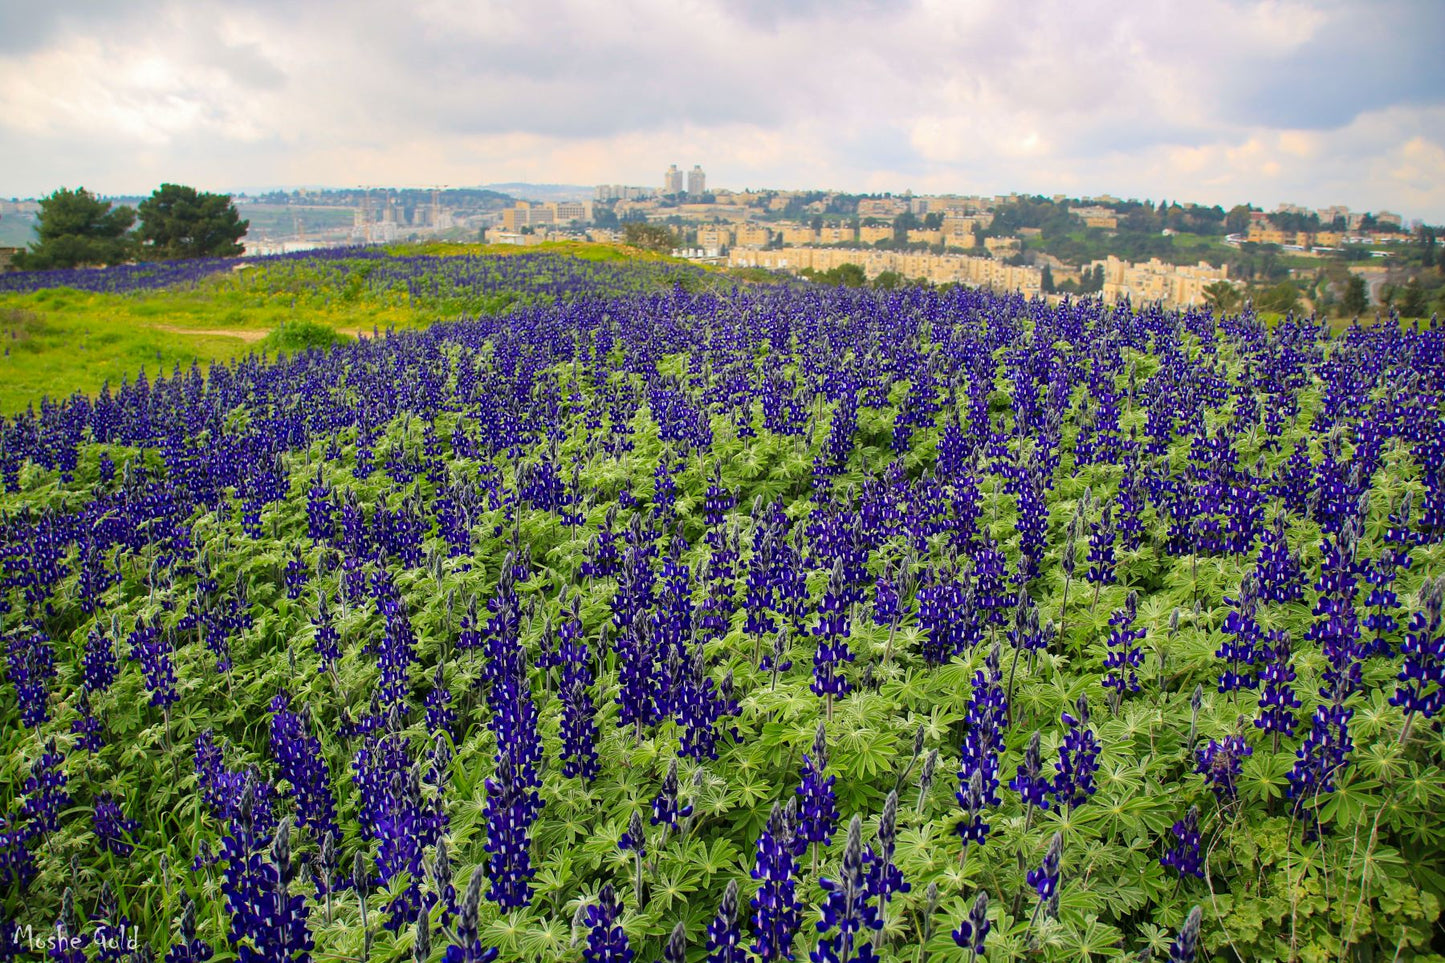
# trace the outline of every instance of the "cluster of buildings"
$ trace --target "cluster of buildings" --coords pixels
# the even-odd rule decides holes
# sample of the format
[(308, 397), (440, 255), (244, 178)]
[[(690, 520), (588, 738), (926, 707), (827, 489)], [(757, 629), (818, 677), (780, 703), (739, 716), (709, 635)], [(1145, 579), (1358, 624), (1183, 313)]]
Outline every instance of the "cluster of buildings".
[(1092, 262), (1088, 270), (1103, 268), (1102, 296), (1105, 302), (1112, 303), (1128, 298), (1132, 303), (1161, 302), (1170, 307), (1198, 306), (1204, 303), (1204, 289), (1219, 281), (1230, 282), (1227, 264), (1216, 268), (1203, 260), (1192, 266), (1171, 264), (1154, 258), (1144, 263), (1131, 263), (1111, 255), (1104, 260)]
[(581, 201), (566, 201), (539, 203), (519, 201), (514, 206), (502, 211), (502, 226), (505, 231), (519, 231), (523, 228), (573, 224), (578, 225), (590, 223), (593, 218), (593, 206), (591, 202)]
[[(727, 265), (797, 273), (807, 270), (823, 273), (849, 263), (859, 266), (869, 279), (891, 271), (910, 279), (921, 279), (935, 284), (954, 283), (1005, 290), (1016, 290), (1029, 297), (1044, 294), (1043, 267), (1010, 264), (1003, 260), (958, 254), (866, 249), (787, 247), (779, 249), (733, 249), (727, 259)], [(1089, 264), (1085, 273), (1102, 268), (1103, 280), (1101, 295), (1110, 304), (1126, 299), (1134, 303), (1161, 302), (1170, 307), (1186, 307), (1204, 304), (1204, 289), (1215, 282), (1229, 281), (1227, 266), (1214, 267), (1203, 261), (1193, 266), (1176, 266), (1156, 259), (1136, 264), (1112, 256)], [(1080, 272), (1060, 266), (1050, 272), (1063, 279), (1078, 279)]]
[(730, 266), (756, 268), (797, 273), (806, 269), (824, 273), (848, 263), (858, 265), (870, 279), (886, 272), (893, 272), (911, 279), (922, 279), (936, 284), (953, 283), (1018, 291), (1030, 296), (1042, 294), (1042, 269), (1024, 265), (1011, 265), (996, 259), (953, 254), (865, 249), (787, 247), (779, 249), (734, 249), (726, 260)]
[[(1385, 210), (1375, 214), (1353, 211), (1340, 205), (1314, 210), (1284, 202), (1273, 212), (1251, 211), (1247, 230), (1228, 235), (1225, 242), (1236, 245), (1246, 242), (1277, 245), (1294, 253), (1323, 254), (1336, 252), (1346, 245), (1401, 243), (1410, 239), (1409, 235), (1402, 233), (1404, 226), (1402, 215)], [(1291, 229), (1288, 225), (1301, 217), (1317, 219), (1320, 229), (1310, 231)]]

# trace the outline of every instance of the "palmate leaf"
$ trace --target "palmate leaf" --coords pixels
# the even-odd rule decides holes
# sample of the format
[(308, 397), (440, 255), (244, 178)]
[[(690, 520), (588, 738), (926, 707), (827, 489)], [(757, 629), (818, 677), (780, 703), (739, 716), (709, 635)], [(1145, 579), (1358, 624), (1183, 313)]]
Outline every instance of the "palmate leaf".
[(695, 893), (699, 887), (698, 875), (694, 866), (684, 862), (667, 865), (648, 879), (648, 897), (650, 906), (665, 914), (679, 904), (686, 908), (690, 894)]
[[(1090, 914), (1082, 919), (1068, 924), (1069, 941), (1076, 949), (1077, 959), (1085, 960), (1118, 958), (1124, 954), (1118, 944), (1122, 937), (1120, 931), (1114, 926), (1101, 922), (1096, 914)], [(1061, 897), (1061, 906), (1065, 903)]]

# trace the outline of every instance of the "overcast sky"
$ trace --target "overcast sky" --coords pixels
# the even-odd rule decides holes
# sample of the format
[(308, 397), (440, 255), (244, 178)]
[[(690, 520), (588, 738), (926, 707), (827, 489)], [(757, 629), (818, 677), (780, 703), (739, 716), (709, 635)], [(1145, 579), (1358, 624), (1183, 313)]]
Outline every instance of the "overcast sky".
[(1220, 203), (1346, 205), (1445, 223), (1445, 2), (1435, 0), (1067, 0), (1019, 3), (1008, 0), (620, 0), (253, 2), (190, 0), (0, 0), (0, 195), (35, 196), (65, 185), (111, 193), (147, 193), (164, 180), (220, 191), (287, 185), (461, 186), (510, 181), (659, 185), (667, 164), (704, 166), (710, 186), (970, 193), (1112, 194)]

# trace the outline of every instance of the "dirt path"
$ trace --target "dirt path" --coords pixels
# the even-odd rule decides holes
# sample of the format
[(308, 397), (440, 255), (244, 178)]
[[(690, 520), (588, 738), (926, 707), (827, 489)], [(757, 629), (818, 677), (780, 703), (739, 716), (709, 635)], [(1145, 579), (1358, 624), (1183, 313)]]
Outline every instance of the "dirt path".
[(205, 336), (233, 337), (249, 343), (262, 340), (270, 332), (262, 330), (212, 329), (200, 329), (182, 328), (169, 325), (157, 324), (151, 326), (155, 329), (172, 333)]
[[(271, 330), (241, 329), (204, 329), (184, 328), (170, 325), (153, 324), (154, 329), (171, 333), (189, 335), (237, 338), (247, 343), (253, 343), (262, 340), (269, 334)], [(338, 333), (358, 338), (370, 338), (374, 336), (374, 328), (368, 327), (352, 329), (337, 328)], [(381, 335), (385, 335), (384, 330)]]

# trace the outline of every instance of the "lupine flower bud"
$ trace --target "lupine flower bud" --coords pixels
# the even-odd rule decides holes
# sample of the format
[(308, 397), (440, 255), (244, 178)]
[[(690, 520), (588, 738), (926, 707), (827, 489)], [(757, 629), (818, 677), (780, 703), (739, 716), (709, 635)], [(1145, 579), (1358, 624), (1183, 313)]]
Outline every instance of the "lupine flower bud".
[(1195, 906), (1190, 912), (1177, 938), (1170, 947), (1169, 956), (1170, 963), (1194, 963), (1196, 956), (1197, 946), (1202, 918), (1202, 910), (1201, 906)]
[(746, 953), (742, 935), (737, 924), (738, 904), (738, 885), (736, 880), (730, 880), (725, 890), (716, 915), (707, 928), (708, 963), (745, 963)]
[(431, 953), (431, 943), (430, 918), (424, 914), (418, 916), (415, 925), (415, 935), (412, 956), (415, 963), (425, 963), (429, 960)]
[(672, 931), (664, 947), (663, 956), (663, 963), (685, 963), (687, 944), (685, 923), (679, 921)]

